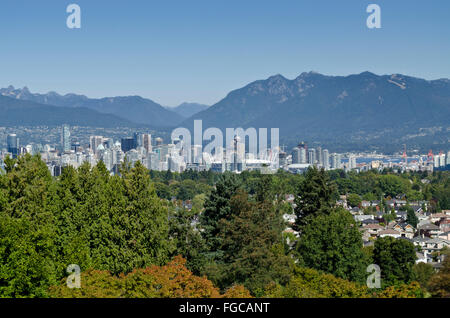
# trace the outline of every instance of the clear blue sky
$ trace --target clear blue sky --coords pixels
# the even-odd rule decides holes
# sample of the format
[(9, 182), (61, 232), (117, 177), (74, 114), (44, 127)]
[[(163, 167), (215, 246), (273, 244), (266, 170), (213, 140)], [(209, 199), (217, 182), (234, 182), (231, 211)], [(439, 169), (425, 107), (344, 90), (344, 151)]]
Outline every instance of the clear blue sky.
[[(164, 105), (172, 106), (185, 101), (212, 104), (220, 100), (230, 91), (256, 80), (279, 74), (292, 79), (302, 72), (311, 70), (331, 75), (345, 75), (368, 70), (378, 74), (400, 73), (430, 79), (450, 77), (450, 0), (338, 0), (177, 0), (130, 0), (126, 1), (114, 0), (1, 0), (0, 17), (0, 86), (28, 86), (32, 91), (45, 92), (52, 90), (62, 93), (74, 92), (94, 97), (125, 95), (142, 95)], [(71, 3), (79, 4), (82, 10), (82, 30), (71, 30), (66, 27), (66, 6)], [(366, 6), (371, 3), (380, 4), (382, 11), (382, 29), (371, 30), (366, 27)]]

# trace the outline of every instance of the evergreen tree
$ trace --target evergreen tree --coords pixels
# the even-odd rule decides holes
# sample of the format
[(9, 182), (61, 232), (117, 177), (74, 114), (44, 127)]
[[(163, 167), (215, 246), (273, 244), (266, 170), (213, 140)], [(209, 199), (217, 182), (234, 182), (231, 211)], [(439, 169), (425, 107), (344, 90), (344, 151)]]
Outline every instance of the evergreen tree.
[(303, 227), (302, 233), (296, 248), (300, 258), (300, 262), (303, 266), (323, 271), (332, 274), (337, 277), (362, 283), (365, 279), (365, 269), (368, 264), (363, 249), (362, 237), (352, 216), (348, 211), (342, 209), (338, 209), (327, 215), (319, 215), (310, 219), (309, 223)]
[(169, 234), (174, 243), (175, 250), (173, 251), (172, 256), (182, 255), (187, 261), (186, 266), (195, 274), (202, 274), (207, 260), (205, 255), (206, 249), (206, 244), (198, 229), (192, 225), (197, 215), (185, 209), (173, 208), (170, 214), (170, 223), (169, 221), (170, 230)]
[(39, 156), (25, 155), (11, 162), (7, 169), (8, 173), (3, 179), (1, 192), (8, 197), (3, 198), (3, 208), (0, 212), (0, 297), (46, 297), (48, 285), (55, 283), (57, 278), (56, 247), (54, 240), (55, 236), (55, 225), (52, 208), (51, 195), (53, 188), (52, 178), (46, 165), (41, 161)]
[(93, 233), (97, 233), (98, 237), (94, 237), (91, 241), (95, 242), (95, 257), (99, 257), (101, 262), (97, 268), (108, 270), (114, 274), (130, 272), (135, 268), (164, 264), (168, 260), (170, 248), (168, 221), (168, 212), (159, 199), (151, 182), (148, 171), (141, 163), (137, 162), (134, 167), (129, 170), (123, 170), (121, 177), (111, 177), (105, 188), (105, 192), (101, 194), (100, 202), (106, 197), (106, 204), (102, 204), (101, 213), (96, 229)]
[(296, 206), (295, 209), (295, 213), (297, 217), (296, 222), (297, 229), (299, 229), (307, 224), (310, 218), (310, 217), (322, 214), (329, 214), (335, 204), (333, 196), (335, 192), (335, 187), (324, 170), (323, 169), (319, 170), (316, 167), (308, 169), (305, 175), (305, 179), (300, 186), (295, 202)]
[(84, 189), (81, 187), (78, 172), (74, 168), (69, 166), (64, 168), (56, 186), (55, 196), (53, 202), (56, 208), (55, 213), (57, 232), (55, 240), (58, 250), (58, 273), (61, 275), (66, 275), (66, 269), (69, 264), (78, 264), (82, 270), (89, 268), (93, 265), (90, 253), (90, 232), (91, 220), (88, 218), (84, 208), (85, 196)]
[(450, 254), (447, 254), (443, 262), (443, 266), (441, 270), (437, 273), (433, 275), (428, 284), (429, 289), (433, 297), (450, 298)]
[(415, 228), (417, 228), (417, 223), (418, 225), (419, 221), (414, 211), (410, 206), (407, 210), (407, 220), (406, 218), (407, 223), (414, 227)]
[(291, 272), (291, 258), (285, 255), (282, 243), (283, 220), (281, 215), (271, 202), (251, 202), (247, 193), (240, 191), (231, 200), (231, 206), (232, 216), (228, 219), (222, 219), (219, 226), (220, 230), (219, 235), (222, 240), (221, 248), (224, 252), (223, 263), (219, 264), (219, 274), (215, 281), (223, 289), (237, 283), (242, 284), (256, 296), (261, 296), (264, 289), (270, 282), (285, 284), (289, 280)]
[(219, 221), (222, 219), (230, 219), (232, 212), (230, 204), (230, 200), (237, 192), (241, 185), (237, 175), (230, 173), (224, 173), (216, 184), (215, 189), (212, 190), (205, 203), (205, 208), (200, 220), (203, 231), (202, 234), (207, 243), (209, 249), (216, 257), (220, 257), (220, 253), (219, 248), (221, 243), (218, 237), (219, 229)]
[(383, 287), (404, 283), (408, 284), (414, 279), (413, 267), (415, 263), (416, 257), (415, 249), (413, 244), (405, 240), (397, 240), (391, 237), (386, 237), (382, 238), (378, 238), (375, 242), (374, 246), (373, 259), (374, 263), (381, 267), (381, 282)]

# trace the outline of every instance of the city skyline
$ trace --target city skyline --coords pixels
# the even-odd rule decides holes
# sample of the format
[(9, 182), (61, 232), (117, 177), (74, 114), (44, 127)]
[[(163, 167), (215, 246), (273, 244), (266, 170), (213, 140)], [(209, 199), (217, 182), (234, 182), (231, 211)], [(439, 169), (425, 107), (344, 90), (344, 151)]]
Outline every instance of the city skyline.
[(401, 172), (414, 171), (426, 171), (431, 172), (435, 169), (442, 169), (447, 170), (450, 163), (450, 149), (435, 155), (431, 151), (427, 154), (417, 154), (409, 159), (406, 149), (402, 156), (389, 158), (382, 154), (365, 156), (357, 153), (351, 152), (344, 154), (334, 152), (330, 154), (329, 150), (320, 146), (313, 148), (303, 141), (291, 150), (286, 151), (279, 147), (261, 150), (257, 155), (246, 149), (247, 144), (245, 138), (241, 139), (237, 133), (231, 144), (212, 148), (196, 145), (179, 138), (177, 134), (173, 135), (166, 144), (161, 137), (154, 138), (150, 133), (133, 132), (131, 137), (122, 135), (119, 139), (98, 135), (90, 135), (88, 144), (81, 144), (76, 137), (72, 141), (70, 127), (64, 124), (60, 128), (60, 140), (59, 144), (50, 145), (34, 144), (21, 145), (17, 134), (7, 134), (7, 149), (0, 149), (0, 169), (4, 166), (6, 157), (11, 156), (15, 158), (21, 155), (29, 154), (34, 155), (38, 154), (45, 161), (52, 176), (59, 176), (64, 168), (70, 166), (77, 168), (86, 162), (93, 166), (102, 161), (110, 174), (119, 174), (121, 164), (127, 160), (133, 167), (139, 160), (147, 169), (155, 171), (168, 171), (180, 173), (191, 170), (196, 171), (211, 171), (221, 173), (228, 171), (239, 173), (246, 171), (259, 171), (263, 173), (276, 173), (279, 169), (296, 174), (305, 172), (311, 167), (327, 170), (342, 169), (346, 172), (352, 171), (361, 172), (372, 170), (382, 171), (387, 168), (397, 170)]

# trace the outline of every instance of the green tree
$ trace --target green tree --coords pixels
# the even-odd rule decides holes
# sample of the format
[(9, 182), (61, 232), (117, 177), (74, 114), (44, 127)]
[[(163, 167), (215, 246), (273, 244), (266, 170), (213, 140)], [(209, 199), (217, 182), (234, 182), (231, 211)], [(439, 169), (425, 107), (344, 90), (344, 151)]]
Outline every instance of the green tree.
[(161, 198), (169, 200), (171, 199), (173, 195), (170, 187), (167, 185), (161, 182), (155, 182), (154, 184), (156, 192), (158, 197)]
[(390, 174), (388, 175), (383, 175), (379, 177), (379, 185), (381, 189), (384, 194), (389, 196), (394, 197), (399, 194), (406, 193), (408, 189), (410, 186), (408, 181), (400, 177), (395, 175)]
[(349, 194), (347, 197), (347, 204), (352, 207), (357, 207), (361, 204), (362, 200), (360, 196), (357, 194)]
[(431, 278), (435, 272), (432, 265), (420, 262), (420, 263), (413, 265), (414, 280), (418, 282), (419, 282), (420, 285), (422, 289), (428, 290), (428, 284)]
[(368, 290), (364, 285), (338, 278), (330, 274), (326, 274), (316, 270), (308, 268), (296, 267), (292, 278), (285, 288), (281, 288), (278, 293), (267, 296), (273, 297), (296, 298), (364, 298), (369, 297)]
[(373, 193), (369, 192), (370, 193), (367, 193), (363, 195), (363, 199), (367, 201), (373, 201), (377, 200), (377, 196)]
[(205, 203), (205, 209), (200, 218), (201, 226), (203, 230), (202, 234), (208, 245), (209, 250), (214, 254), (214, 257), (220, 257), (220, 253), (219, 248), (221, 243), (218, 237), (219, 229), (219, 221), (222, 219), (227, 219), (231, 217), (232, 212), (230, 204), (230, 200), (237, 192), (241, 185), (240, 181), (236, 175), (231, 173), (225, 173), (220, 178), (215, 187), (209, 195)]
[(56, 246), (54, 240), (56, 232), (51, 200), (53, 189), (53, 182), (47, 166), (41, 161), (39, 156), (24, 155), (15, 160), (7, 163), (7, 173), (0, 185), (6, 198), (3, 198), (3, 208), (0, 212), (0, 297), (46, 297), (48, 286), (55, 283), (57, 278)]
[(303, 266), (323, 271), (332, 274), (337, 277), (362, 283), (365, 279), (365, 271), (367, 264), (367, 260), (363, 251), (363, 246), (362, 237), (354, 220), (350, 213), (343, 209), (338, 209), (328, 215), (320, 215), (311, 219), (309, 223), (304, 227), (297, 245), (297, 251), (300, 256), (300, 262)]
[[(90, 253), (90, 228), (91, 224), (83, 204), (88, 194), (84, 191), (90, 191), (81, 187), (79, 175), (75, 169), (69, 166), (64, 168), (58, 182), (56, 182), (56, 190), (54, 194), (53, 203), (56, 208), (55, 218), (57, 229), (56, 227), (57, 234), (55, 238), (55, 243), (58, 249), (58, 272), (62, 275), (66, 275), (66, 269), (69, 264), (77, 264), (83, 269), (89, 268), (93, 265)], [(90, 170), (89, 166), (84, 166)]]
[[(170, 248), (168, 221), (168, 212), (157, 196), (147, 169), (138, 162), (132, 169), (126, 162), (122, 167), (120, 176), (111, 177), (101, 161), (91, 171), (88, 166), (81, 166), (79, 173), (80, 184), (87, 190), (82, 205), (82, 217), (88, 226), (86, 231), (81, 230), (79, 233), (82, 238), (86, 232), (89, 245), (89, 254), (95, 269), (107, 270), (114, 274), (130, 272), (135, 268), (164, 263), (168, 260)], [(75, 223), (81, 221), (73, 219)]]
[(419, 221), (414, 211), (410, 206), (407, 210), (407, 220), (406, 218), (407, 223), (414, 227), (415, 228), (417, 228), (417, 223), (418, 225)]
[(416, 258), (414, 245), (408, 241), (404, 240), (397, 240), (391, 237), (385, 237), (383, 238), (378, 238), (375, 242), (374, 246), (373, 259), (374, 263), (381, 267), (382, 287), (390, 286), (404, 283), (408, 284), (414, 279), (413, 268)]
[(419, 191), (415, 190), (411, 190), (407, 192), (406, 196), (409, 201), (420, 201), (424, 199), (424, 198), (423, 194)]
[(195, 196), (192, 201), (192, 209), (194, 213), (198, 214), (203, 211), (205, 202), (206, 200), (206, 195), (202, 193)]
[(428, 286), (431, 293), (433, 297), (437, 297), (448, 298), (450, 297), (450, 255), (447, 255), (444, 260), (443, 264), (443, 268), (430, 279)]
[(116, 178), (111, 178), (112, 183), (108, 197), (111, 198), (117, 193), (121, 192), (125, 198), (116, 201), (112, 199), (109, 216), (115, 233), (112, 236), (113, 241), (118, 238), (120, 243), (118, 245), (120, 255), (116, 255), (115, 266), (115, 270), (110, 269), (113, 273), (124, 272), (128, 272), (135, 268), (144, 267), (150, 265), (160, 265), (168, 261), (168, 252), (170, 248), (168, 240), (169, 233), (167, 208), (163, 206), (156, 194), (153, 184), (151, 182), (148, 170), (138, 161), (130, 171), (123, 171), (121, 181)]
[(306, 173), (304, 181), (302, 182), (295, 200), (296, 207), (295, 208), (295, 213), (297, 217), (296, 222), (297, 228), (300, 228), (308, 223), (310, 217), (316, 216), (322, 214), (329, 214), (336, 203), (333, 197), (335, 190), (334, 184), (330, 180), (324, 169), (319, 170), (314, 167), (309, 169)]
[(242, 284), (257, 296), (262, 296), (265, 286), (272, 282), (284, 284), (289, 280), (292, 262), (291, 258), (285, 255), (282, 241), (283, 219), (276, 207), (270, 202), (251, 202), (247, 193), (241, 191), (231, 199), (231, 206), (232, 214), (230, 218), (221, 220), (219, 236), (222, 240), (221, 248), (224, 252), (223, 262), (219, 264), (220, 278), (216, 281), (222, 290), (235, 284)]
[(191, 212), (185, 209), (176, 208), (171, 211), (169, 224), (170, 228), (169, 234), (174, 243), (175, 250), (171, 253), (173, 257), (179, 255), (183, 256), (187, 261), (186, 265), (193, 273), (198, 274), (203, 273), (207, 261), (206, 254), (206, 243), (197, 228), (192, 225), (197, 215), (192, 210)]

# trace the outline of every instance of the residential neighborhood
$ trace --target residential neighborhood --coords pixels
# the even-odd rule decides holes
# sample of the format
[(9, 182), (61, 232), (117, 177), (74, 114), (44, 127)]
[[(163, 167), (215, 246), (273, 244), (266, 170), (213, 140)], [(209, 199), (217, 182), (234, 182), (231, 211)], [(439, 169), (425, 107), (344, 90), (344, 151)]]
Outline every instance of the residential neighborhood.
[[(417, 258), (416, 263), (426, 263), (432, 265), (435, 269), (439, 269), (444, 259), (441, 251), (446, 248), (450, 248), (450, 210), (443, 210), (439, 213), (426, 212), (431, 203), (427, 201), (413, 201), (409, 202), (402, 195), (397, 198), (385, 198), (381, 200), (367, 201), (363, 200), (358, 206), (350, 206), (347, 201), (347, 197), (343, 194), (335, 204), (348, 210), (353, 216), (362, 234), (364, 246), (373, 246), (375, 241), (379, 238), (388, 237), (407, 240), (414, 244), (417, 249)], [(293, 230), (293, 226), (296, 218), (294, 214), (285, 214), (284, 219), (290, 225), (284, 232), (291, 233), (298, 237), (299, 233)], [(408, 209), (413, 211), (417, 221), (415, 226), (408, 222)], [(294, 199), (294, 195), (286, 195), (285, 200), (295, 207)]]

